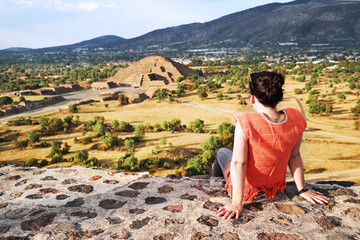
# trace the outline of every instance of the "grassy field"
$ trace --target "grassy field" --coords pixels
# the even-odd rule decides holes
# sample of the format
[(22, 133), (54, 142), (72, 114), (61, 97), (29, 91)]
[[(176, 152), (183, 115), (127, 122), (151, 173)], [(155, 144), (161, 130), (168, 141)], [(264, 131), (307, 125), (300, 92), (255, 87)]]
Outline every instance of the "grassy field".
[[(103, 116), (109, 125), (113, 119), (128, 122), (135, 126), (139, 124), (151, 124), (160, 123), (165, 120), (169, 121), (174, 118), (180, 119), (182, 123), (188, 125), (192, 121), (198, 118), (204, 120), (206, 133), (167, 132), (151, 133), (146, 133), (144, 140), (136, 146), (135, 155), (138, 159), (144, 159), (150, 156), (157, 156), (168, 162), (171, 170), (161, 168), (150, 171), (155, 175), (166, 175), (187, 165), (185, 160), (193, 157), (201, 152), (200, 144), (208, 139), (210, 135), (209, 131), (216, 130), (221, 122), (233, 122), (233, 115), (242, 111), (254, 111), (249, 103), (247, 106), (239, 105), (236, 96), (241, 93), (234, 88), (235, 92), (229, 95), (231, 100), (219, 100), (215, 98), (215, 94), (210, 94), (207, 100), (201, 100), (195, 92), (187, 93), (176, 102), (170, 104), (166, 101), (159, 102), (149, 99), (141, 103), (120, 106), (118, 101), (98, 102), (87, 105), (81, 105), (79, 115), (81, 122), (89, 120), (96, 116)], [(326, 80), (322, 80), (312, 88), (318, 90), (326, 101), (334, 105), (333, 112), (326, 116), (309, 115), (305, 113), (308, 120), (308, 126), (304, 136), (301, 151), (303, 158), (306, 176), (312, 179), (330, 179), (338, 172), (344, 172), (338, 179), (360, 181), (360, 175), (349, 175), (346, 171), (360, 170), (360, 130), (354, 130), (354, 122), (350, 108), (354, 106), (356, 101), (356, 95), (347, 95), (346, 100), (338, 100), (337, 95), (349, 89), (343, 84), (337, 84), (336, 93), (333, 94)], [(23, 150), (15, 149), (13, 142), (17, 139), (26, 139), (30, 131), (39, 130), (39, 126), (3, 126), (0, 131), (0, 138), (7, 140), (0, 143), (0, 161), (11, 163), (22, 163), (26, 158), (49, 159), (50, 148), (36, 148), (30, 146)], [(73, 155), (77, 150), (89, 150), (89, 157), (97, 157), (100, 162), (112, 166), (125, 152), (120, 149), (104, 151), (95, 148), (101, 138), (93, 138), (94, 142), (86, 145), (74, 142), (74, 137), (83, 138), (82, 131), (73, 131), (69, 134), (61, 133), (50, 136), (44, 136), (40, 138), (49, 142), (56, 140), (68, 143), (71, 147), (70, 152), (66, 157)], [(285, 92), (284, 99), (280, 104), (279, 108), (291, 107), (301, 110), (303, 105), (307, 109), (306, 101), (308, 93), (294, 94), (294, 88), (303, 88), (305, 83), (287, 79), (285, 86)], [(70, 113), (54, 112), (46, 117), (57, 117), (62, 119)], [(116, 133), (121, 140), (133, 133)], [(181, 160), (180, 165), (174, 162), (175, 156), (180, 156)], [(166, 138), (166, 144), (159, 144), (162, 138)], [(242, 94), (246, 99), (248, 94)], [(73, 163), (63, 163), (68, 165)]]

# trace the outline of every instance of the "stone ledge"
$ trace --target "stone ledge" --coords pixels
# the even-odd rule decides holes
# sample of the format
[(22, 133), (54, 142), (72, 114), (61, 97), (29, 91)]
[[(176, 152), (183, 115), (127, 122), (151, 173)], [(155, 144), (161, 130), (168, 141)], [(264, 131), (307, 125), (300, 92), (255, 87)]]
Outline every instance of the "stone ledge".
[(295, 190), (293, 185), (289, 183), (286, 193), (280, 192), (274, 199), (258, 198), (251, 204), (246, 205), (239, 219), (226, 221), (216, 217), (216, 210), (229, 201), (221, 179), (208, 177), (152, 177), (147, 173), (129, 173), (112, 170), (78, 167), (43, 169), (24, 167), (5, 166), (0, 169), (0, 239), (176, 239), (321, 239), (356, 239), (360, 234), (359, 224), (360, 218), (359, 198), (360, 186), (344, 187), (336, 183), (308, 184), (312, 188), (322, 192), (332, 199), (328, 205), (312, 205), (293, 194)]

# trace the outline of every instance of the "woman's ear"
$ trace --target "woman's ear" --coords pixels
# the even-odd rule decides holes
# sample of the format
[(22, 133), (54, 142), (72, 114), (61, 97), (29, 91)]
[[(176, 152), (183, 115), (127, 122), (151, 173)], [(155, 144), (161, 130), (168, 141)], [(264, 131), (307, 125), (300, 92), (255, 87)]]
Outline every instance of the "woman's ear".
[(250, 102), (251, 104), (255, 104), (255, 96), (251, 95), (250, 96)]

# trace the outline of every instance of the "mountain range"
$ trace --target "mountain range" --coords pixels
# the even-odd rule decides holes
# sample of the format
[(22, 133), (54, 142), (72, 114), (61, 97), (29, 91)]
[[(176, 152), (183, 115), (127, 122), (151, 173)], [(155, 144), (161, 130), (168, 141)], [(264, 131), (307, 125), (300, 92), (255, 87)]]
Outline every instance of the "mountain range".
[(187, 49), (236, 47), (269, 46), (280, 43), (302, 45), (318, 44), (329, 45), (345, 45), (360, 46), (360, 0), (296, 0), (288, 3), (275, 3), (264, 5), (238, 12), (204, 23), (195, 23), (156, 30), (135, 38), (127, 39), (112, 35), (104, 36), (70, 45), (38, 49), (32, 49), (14, 48), (3, 50), (9, 52), (63, 50), (73, 50), (79, 48), (96, 49), (100, 48), (105, 49), (133, 50), (170, 49), (183, 50)]

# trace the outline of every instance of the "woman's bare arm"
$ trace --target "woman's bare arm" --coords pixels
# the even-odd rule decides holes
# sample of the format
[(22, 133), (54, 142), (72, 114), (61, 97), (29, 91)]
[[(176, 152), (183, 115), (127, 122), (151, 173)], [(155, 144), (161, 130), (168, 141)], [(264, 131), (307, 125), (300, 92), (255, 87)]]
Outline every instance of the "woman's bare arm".
[(244, 189), (246, 172), (246, 168), (248, 157), (248, 144), (246, 139), (244, 138), (241, 127), (237, 122), (235, 130), (234, 143), (232, 161), (231, 159), (230, 167), (232, 186), (232, 202), (223, 207), (218, 210), (218, 217), (223, 216), (224, 220), (233, 218), (235, 216), (236, 220), (238, 218), (243, 209), (242, 205), (242, 201), (244, 194)]
[[(305, 188), (306, 187), (304, 175), (304, 171), (303, 164), (300, 152), (300, 146), (302, 141), (302, 137), (301, 135), (297, 142), (292, 151), (289, 161), (288, 165), (295, 182), (296, 186), (298, 190), (299, 191)], [(321, 204), (329, 202), (328, 198), (327, 198), (320, 193), (315, 191), (307, 190), (299, 195), (314, 204), (316, 203), (316, 202)]]

